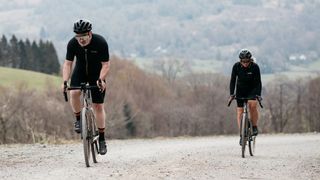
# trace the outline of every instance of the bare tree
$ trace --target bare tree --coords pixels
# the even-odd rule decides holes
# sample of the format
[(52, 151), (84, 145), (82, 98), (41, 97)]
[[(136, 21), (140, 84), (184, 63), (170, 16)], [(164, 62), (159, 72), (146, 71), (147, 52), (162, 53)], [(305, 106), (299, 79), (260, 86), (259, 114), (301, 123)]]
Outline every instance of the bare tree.
[(320, 131), (320, 110), (319, 112), (320, 106), (320, 78), (315, 78), (309, 82), (308, 89), (308, 95), (306, 99), (308, 100), (306, 104), (307, 104), (306, 110), (308, 126), (308, 130), (311, 131)]
[(161, 73), (163, 78), (164, 78), (171, 84), (173, 84), (177, 78), (179, 73), (181, 73), (187, 68), (188, 64), (187, 62), (182, 60), (177, 59), (165, 58), (167, 59), (155, 60), (154, 63), (153, 67)]
[(293, 111), (294, 113), (294, 109), (293, 107), (295, 106), (293, 100), (295, 96), (294, 93), (292, 84), (288, 83), (289, 82), (285, 77), (281, 77), (277, 79), (276, 78), (275, 84), (269, 85), (267, 90), (266, 97), (266, 102), (267, 108), (270, 114), (270, 118), (274, 132), (284, 132), (284, 130), (289, 120), (292, 116)]

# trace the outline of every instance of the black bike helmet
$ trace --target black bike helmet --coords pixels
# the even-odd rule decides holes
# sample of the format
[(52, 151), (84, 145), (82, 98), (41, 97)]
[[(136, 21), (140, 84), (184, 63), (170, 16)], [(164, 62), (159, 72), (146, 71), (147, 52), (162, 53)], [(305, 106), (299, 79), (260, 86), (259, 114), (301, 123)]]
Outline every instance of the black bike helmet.
[(251, 59), (252, 57), (252, 55), (250, 51), (246, 49), (242, 49), (239, 54), (239, 58), (242, 59)]
[(82, 19), (78, 20), (78, 21), (74, 23), (74, 27), (73, 29), (75, 33), (80, 34), (88, 32), (92, 30), (92, 24), (87, 20)]

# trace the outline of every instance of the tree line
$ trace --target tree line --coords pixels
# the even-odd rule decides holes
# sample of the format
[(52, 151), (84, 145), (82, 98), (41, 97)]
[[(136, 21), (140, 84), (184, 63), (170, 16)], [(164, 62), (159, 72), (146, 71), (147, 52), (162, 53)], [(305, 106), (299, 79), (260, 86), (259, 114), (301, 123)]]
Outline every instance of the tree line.
[[(169, 66), (182, 66), (178, 63), (170, 63), (165, 66), (160, 64), (161, 70), (171, 72), (158, 75), (143, 71), (129, 61), (114, 56), (110, 58), (112, 64), (108, 78), (108, 87), (105, 102), (105, 108), (107, 113), (106, 126), (106, 133), (109, 139), (138, 137), (139, 138), (147, 138), (161, 136), (169, 137), (180, 136), (193, 136), (238, 134), (238, 129), (236, 121), (236, 102), (231, 107), (227, 107), (229, 82), (229, 77), (219, 74), (195, 74), (191, 73), (182, 77), (171, 71), (180, 72), (180, 68), (174, 68)], [(72, 131), (74, 118), (70, 105), (65, 102), (60, 89), (49, 85), (47, 90), (40, 93), (31, 89), (27, 89), (21, 84), (14, 87), (0, 87), (0, 144), (5, 143), (59, 142), (64, 139), (79, 139), (78, 135)], [(270, 84), (265, 84), (262, 92), (264, 109), (260, 109), (260, 118), (259, 125), (261, 133), (287, 133), (320, 131), (320, 94), (320, 76), (314, 78), (291, 81), (282, 76)]]
[(49, 74), (58, 74), (60, 70), (60, 66), (56, 50), (52, 42), (40, 40), (38, 43), (35, 41), (30, 42), (27, 38), (25, 41), (17, 39), (16, 35), (12, 35), (11, 39), (9, 41), (5, 35), (3, 35), (0, 41), (0, 66), (21, 69), (30, 70), (44, 73)]

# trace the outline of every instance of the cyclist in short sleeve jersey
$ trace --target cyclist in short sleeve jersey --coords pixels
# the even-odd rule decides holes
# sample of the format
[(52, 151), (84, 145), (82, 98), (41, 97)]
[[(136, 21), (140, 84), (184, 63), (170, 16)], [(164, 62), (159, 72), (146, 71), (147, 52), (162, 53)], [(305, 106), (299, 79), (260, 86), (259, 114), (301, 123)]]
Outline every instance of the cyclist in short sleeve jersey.
[[(71, 78), (70, 86), (80, 86), (81, 83), (88, 83), (92, 86), (97, 84), (101, 90), (95, 89), (91, 90), (93, 106), (99, 131), (99, 151), (102, 155), (106, 153), (106, 146), (104, 134), (105, 128), (105, 120), (106, 114), (104, 108), (104, 101), (106, 85), (106, 79), (109, 69), (110, 64), (109, 61), (109, 54), (108, 45), (105, 39), (100, 35), (92, 33), (92, 25), (90, 21), (82, 19), (74, 23), (74, 28), (75, 36), (68, 42), (67, 49), (66, 58), (63, 65), (63, 77), (64, 85)], [(76, 118), (74, 126), (76, 132), (80, 133), (80, 114), (81, 109), (80, 96), (80, 90), (70, 90), (70, 102)], [(72, 67), (75, 61), (75, 66), (72, 72)], [(63, 91), (67, 90), (63, 84)]]

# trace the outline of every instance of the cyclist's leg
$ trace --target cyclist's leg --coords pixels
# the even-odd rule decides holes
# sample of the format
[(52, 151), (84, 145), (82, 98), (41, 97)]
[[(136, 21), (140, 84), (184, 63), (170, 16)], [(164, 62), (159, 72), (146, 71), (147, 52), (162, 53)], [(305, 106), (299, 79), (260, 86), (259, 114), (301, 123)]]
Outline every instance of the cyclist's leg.
[(98, 103), (93, 103), (93, 107), (95, 114), (97, 125), (98, 128), (100, 129), (104, 129), (105, 127), (105, 122), (106, 114), (104, 108), (104, 103), (100, 104), (102, 103), (96, 104)]
[(75, 116), (74, 127), (75, 132), (80, 133), (81, 131), (80, 119), (81, 113), (81, 109), (80, 94), (81, 94), (80, 90), (73, 90), (71, 91), (70, 92), (70, 103), (73, 110)]
[(104, 100), (105, 92), (101, 93), (100, 91), (96, 90), (92, 90), (91, 94), (92, 94), (93, 109), (94, 109), (97, 125), (99, 132), (99, 151), (101, 155), (102, 155), (106, 154), (107, 150), (104, 134), (105, 128), (105, 123), (106, 115), (104, 107)]
[[(81, 91), (79, 90), (71, 90), (70, 93), (70, 103), (73, 110), (74, 114), (76, 118), (75, 122), (74, 123), (74, 130), (78, 133), (82, 132), (81, 131), (80, 126), (80, 122), (81, 106), (81, 99), (80, 101)], [(73, 73), (71, 80), (71, 86), (80, 86), (81, 79), (80, 76), (76, 75), (79, 73)]]
[(240, 130), (240, 125), (243, 111), (244, 111), (243, 107), (237, 107), (237, 119), (238, 127)]
[[(70, 102), (74, 113), (78, 113), (80, 112), (82, 107), (81, 106), (80, 95), (81, 97), (81, 91), (79, 90), (71, 90), (70, 93)], [(80, 86), (81, 82), (85, 82), (84, 78), (82, 74), (78, 72), (75, 72), (72, 74), (71, 81), (70, 85), (73, 86)]]
[(73, 112), (77, 113), (81, 111), (81, 104), (80, 99), (81, 91), (79, 90), (71, 90), (70, 93), (70, 101), (73, 111)]
[(92, 97), (93, 107), (95, 114), (97, 125), (98, 128), (100, 129), (104, 129), (105, 127), (105, 122), (106, 114), (104, 108), (104, 102), (105, 92), (101, 92), (98, 90), (95, 89), (91, 91)]
[[(242, 114), (244, 111), (243, 107), (237, 107), (237, 116), (238, 128), (240, 132), (241, 124)], [(240, 133), (240, 142), (239, 140), (240, 147), (242, 145), (242, 141), (241, 132)]]
[(237, 99), (237, 116), (238, 128), (240, 129), (241, 124), (242, 114), (244, 111), (243, 107), (244, 103), (244, 101), (242, 100)]
[(105, 120), (106, 114), (104, 108), (104, 104), (102, 103), (96, 104), (98, 103), (93, 103), (93, 108), (95, 113), (97, 125), (99, 133), (99, 151), (101, 155), (105, 155), (107, 152), (107, 148), (105, 138), (105, 133), (104, 135), (105, 129)]
[(252, 122), (253, 126), (257, 126), (257, 123), (259, 115), (257, 107), (257, 100), (249, 100), (248, 102), (250, 113), (250, 118)]

